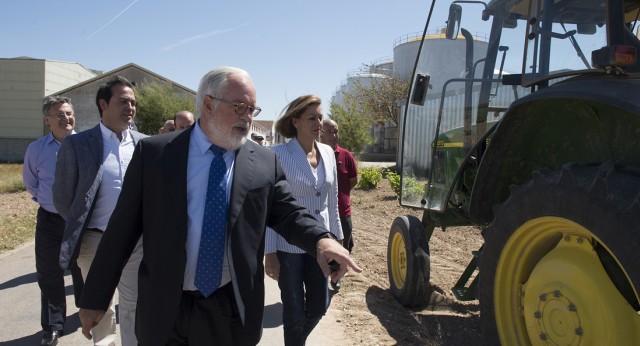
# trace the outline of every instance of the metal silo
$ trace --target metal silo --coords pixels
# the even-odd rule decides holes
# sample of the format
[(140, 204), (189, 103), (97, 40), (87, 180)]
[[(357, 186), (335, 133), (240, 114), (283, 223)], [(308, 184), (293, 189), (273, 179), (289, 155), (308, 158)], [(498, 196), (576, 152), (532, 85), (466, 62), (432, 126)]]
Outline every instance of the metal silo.
[[(454, 78), (464, 78), (465, 74), (465, 39), (451, 40), (445, 39), (444, 29), (432, 33), (428, 33), (423, 47), (423, 53), (419, 62), (432, 78), (433, 81), (445, 81)], [(396, 39), (394, 43), (394, 55), (393, 59), (395, 72), (405, 79), (410, 79), (413, 69), (418, 51), (422, 38), (422, 32), (417, 33), (407, 34)], [(487, 37), (483, 34), (474, 33), (473, 38), (474, 38), (473, 45), (474, 52), (473, 61), (476, 61), (482, 57), (486, 56), (487, 46)], [(433, 92), (441, 92), (442, 84), (438, 85), (432, 85)]]

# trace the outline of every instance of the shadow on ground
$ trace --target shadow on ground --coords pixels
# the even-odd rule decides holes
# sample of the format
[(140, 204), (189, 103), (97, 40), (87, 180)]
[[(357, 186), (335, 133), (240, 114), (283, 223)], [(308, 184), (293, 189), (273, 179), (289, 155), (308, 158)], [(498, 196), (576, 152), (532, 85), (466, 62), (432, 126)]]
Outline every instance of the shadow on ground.
[(0, 290), (3, 290), (11, 288), (36, 282), (37, 280), (37, 276), (35, 272), (31, 272), (33, 273), (25, 274), (7, 281), (1, 284), (0, 285)]
[(408, 346), (427, 345), (472, 345), (476, 346), (487, 345), (480, 332), (478, 305), (461, 305), (454, 303), (450, 306), (434, 308), (430, 306), (414, 309), (407, 308), (399, 304), (390, 294), (388, 290), (372, 285), (366, 292), (366, 302), (371, 312), (376, 316), (392, 338), (400, 345)]
[[(35, 345), (39, 345), (43, 336), (43, 332), (39, 331), (31, 335), (25, 336), (12, 340), (0, 342), (0, 346), (18, 346)], [(64, 332), (64, 335), (68, 335), (76, 332), (80, 326), (80, 321), (77, 312), (72, 315), (68, 316), (67, 319)], [(64, 339), (64, 336), (61, 337), (61, 343)]]

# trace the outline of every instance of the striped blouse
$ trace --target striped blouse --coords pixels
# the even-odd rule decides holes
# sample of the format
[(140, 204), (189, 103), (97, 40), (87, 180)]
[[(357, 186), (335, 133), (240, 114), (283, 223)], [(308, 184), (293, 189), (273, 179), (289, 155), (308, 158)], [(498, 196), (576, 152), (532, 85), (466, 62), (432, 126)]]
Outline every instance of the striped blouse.
[[(338, 191), (336, 162), (334, 152), (330, 146), (317, 142), (315, 143), (319, 156), (318, 173), (314, 174), (313, 169), (309, 163), (306, 154), (295, 137), (287, 143), (273, 147), (286, 175), (292, 194), (300, 205), (306, 207), (308, 211), (340, 240), (344, 238), (339, 217), (337, 196)], [(270, 227), (266, 229), (265, 253), (272, 253), (276, 251), (281, 251), (291, 253), (305, 253), (302, 249), (288, 243)]]

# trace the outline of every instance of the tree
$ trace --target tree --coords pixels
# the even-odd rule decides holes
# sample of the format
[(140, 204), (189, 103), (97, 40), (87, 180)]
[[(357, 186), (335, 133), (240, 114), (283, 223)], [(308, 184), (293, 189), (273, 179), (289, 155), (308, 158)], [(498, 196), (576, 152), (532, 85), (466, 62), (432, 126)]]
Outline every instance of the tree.
[(157, 134), (159, 129), (163, 126), (165, 121), (173, 118), (176, 112), (183, 110), (194, 112), (194, 108), (195, 104), (194, 97), (179, 93), (175, 91), (171, 83), (150, 82), (152, 83), (145, 83), (135, 88), (136, 99), (137, 103), (137, 111), (135, 121), (139, 131), (148, 135)]
[(330, 103), (330, 118), (338, 124), (340, 133), (340, 140), (339, 145), (357, 155), (361, 152), (367, 144), (371, 144), (373, 140), (370, 135), (370, 130), (373, 119), (369, 117), (357, 112), (353, 103), (347, 100), (346, 109), (335, 103)]
[[(360, 112), (371, 115), (375, 122), (383, 124), (387, 122), (397, 127), (399, 120), (400, 107), (398, 105), (398, 100), (405, 100), (408, 94), (410, 85), (410, 81), (402, 78), (397, 74), (386, 71), (384, 74), (377, 74), (368, 79), (368, 85), (364, 85), (361, 80), (356, 79), (354, 83), (354, 87), (351, 93), (344, 94), (346, 99), (352, 98)], [(369, 71), (377, 71), (377, 69), (364, 65)]]

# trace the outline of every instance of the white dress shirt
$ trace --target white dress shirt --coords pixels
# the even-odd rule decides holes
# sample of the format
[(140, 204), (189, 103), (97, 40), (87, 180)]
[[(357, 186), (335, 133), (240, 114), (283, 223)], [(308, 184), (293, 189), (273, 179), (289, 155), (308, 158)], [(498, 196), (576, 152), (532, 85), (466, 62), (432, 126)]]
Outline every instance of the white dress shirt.
[(103, 143), (103, 156), (102, 160), (103, 171), (99, 189), (95, 200), (95, 204), (91, 219), (86, 228), (96, 228), (102, 230), (106, 230), (107, 225), (112, 213), (115, 208), (119, 196), (126, 171), (133, 154), (135, 148), (135, 144), (128, 129), (121, 133), (122, 140), (119, 139), (115, 132), (111, 131), (101, 121), (100, 128), (102, 133)]

